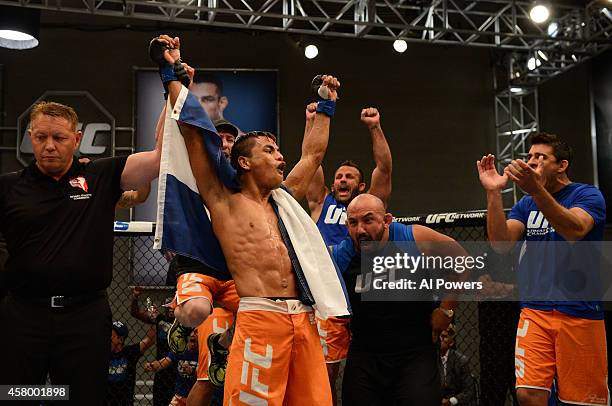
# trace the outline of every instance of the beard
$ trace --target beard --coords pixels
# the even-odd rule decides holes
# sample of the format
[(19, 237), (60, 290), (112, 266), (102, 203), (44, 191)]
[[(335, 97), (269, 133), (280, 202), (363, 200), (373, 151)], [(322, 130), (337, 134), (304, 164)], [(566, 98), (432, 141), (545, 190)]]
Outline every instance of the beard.
[(334, 199), (338, 202), (343, 204), (347, 207), (353, 199), (358, 195), (359, 195), (359, 191), (358, 187), (353, 188), (348, 195), (348, 196), (344, 197), (340, 197), (338, 191), (334, 189), (333, 194)]
[[(353, 237), (353, 242), (355, 246), (359, 251), (363, 250), (362, 244), (366, 244), (370, 242), (378, 242), (382, 241), (385, 231), (384, 227), (380, 227), (382, 228), (373, 233), (365, 233), (354, 238)], [(370, 250), (365, 249), (368, 251)]]

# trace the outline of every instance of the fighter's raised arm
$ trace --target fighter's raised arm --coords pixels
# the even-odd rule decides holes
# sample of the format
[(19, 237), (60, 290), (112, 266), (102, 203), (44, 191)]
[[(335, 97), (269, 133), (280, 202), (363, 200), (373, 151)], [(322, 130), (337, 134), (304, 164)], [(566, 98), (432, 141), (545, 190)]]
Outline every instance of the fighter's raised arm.
[[(226, 202), (225, 196), (229, 193), (217, 174), (217, 169), (206, 150), (204, 135), (194, 126), (177, 120), (178, 125), (185, 142), (189, 156), (190, 164), (200, 194), (205, 203), (209, 207)], [(178, 37), (172, 38), (167, 35), (162, 35), (156, 39), (167, 47), (163, 51), (163, 57), (165, 62), (170, 65), (174, 66), (181, 63), (180, 54), (180, 40)], [(164, 85), (167, 86), (168, 96), (173, 110), (179, 98), (185, 96), (180, 94), (187, 91), (183, 84), (176, 78), (166, 81), (164, 79)]]
[(335, 77), (323, 74), (322, 79), (323, 81), (322, 86), (327, 88), (329, 100), (324, 100), (319, 103), (312, 127), (309, 134), (305, 136), (303, 141), (301, 158), (288, 175), (284, 183), (287, 188), (291, 191), (294, 197), (298, 201), (305, 197), (307, 191), (310, 183), (317, 169), (321, 164), (327, 148), (329, 138), (330, 122), (330, 116), (333, 115), (333, 111), (323, 108), (325, 103), (335, 102), (337, 98), (337, 90), (340, 86), (340, 82)]
[(387, 207), (392, 188), (392, 158), (391, 151), (381, 127), (379, 111), (375, 107), (364, 108), (361, 112), (361, 120), (368, 128), (370, 132), (372, 141), (373, 156), (376, 166), (371, 175), (371, 183), (368, 192), (380, 198)]

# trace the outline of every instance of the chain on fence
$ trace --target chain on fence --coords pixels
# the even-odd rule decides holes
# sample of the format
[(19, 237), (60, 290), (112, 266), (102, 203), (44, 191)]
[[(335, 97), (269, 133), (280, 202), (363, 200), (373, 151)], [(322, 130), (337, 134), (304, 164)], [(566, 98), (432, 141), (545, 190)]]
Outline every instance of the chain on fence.
[[(167, 309), (162, 305), (174, 296), (174, 279), (169, 274), (170, 263), (161, 253), (152, 249), (153, 241), (152, 233), (118, 233), (115, 238), (114, 259), (114, 279), (108, 291), (114, 320), (123, 322), (128, 328), (129, 334), (125, 341), (126, 346), (138, 346), (153, 328), (158, 342), (140, 356), (136, 363), (134, 393), (134, 405), (168, 405), (174, 393), (176, 366), (172, 365), (165, 370), (155, 373), (144, 371), (144, 363), (165, 357), (168, 350), (164, 335), (172, 321)], [(519, 312), (518, 303), (497, 301), (493, 302), (459, 302), (454, 322), (456, 327), (455, 349), (469, 358), (472, 375), (476, 378), (477, 392), (476, 405), (499, 405), (512, 404), (512, 389), (514, 385), (514, 340)], [(462, 218), (461, 213), (398, 218), (397, 221), (407, 224), (424, 224), (459, 241), (486, 241), (486, 220), (483, 212), (475, 212)], [(138, 296), (134, 296), (134, 286), (141, 290)]]

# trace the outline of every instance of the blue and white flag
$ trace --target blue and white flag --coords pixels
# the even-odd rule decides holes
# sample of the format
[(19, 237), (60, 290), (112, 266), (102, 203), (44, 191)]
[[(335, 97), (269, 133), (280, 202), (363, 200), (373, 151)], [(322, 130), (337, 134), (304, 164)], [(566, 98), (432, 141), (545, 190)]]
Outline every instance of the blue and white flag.
[[(195, 178), (192, 172), (185, 142), (177, 124), (177, 120), (195, 125), (205, 132), (204, 137), (210, 157), (214, 156), (217, 160), (226, 159), (220, 146), (221, 141), (214, 126), (195, 97), (189, 93), (187, 97), (178, 100), (173, 110), (169, 100), (166, 109), (159, 180), (157, 222), (154, 244), (154, 248), (168, 250), (197, 260), (221, 272), (228, 271), (219, 243), (213, 232), (209, 211), (205, 206), (198, 191)], [(235, 172), (231, 168), (217, 163), (217, 168), (222, 168), (221, 176), (230, 185), (238, 186), (235, 182)]]

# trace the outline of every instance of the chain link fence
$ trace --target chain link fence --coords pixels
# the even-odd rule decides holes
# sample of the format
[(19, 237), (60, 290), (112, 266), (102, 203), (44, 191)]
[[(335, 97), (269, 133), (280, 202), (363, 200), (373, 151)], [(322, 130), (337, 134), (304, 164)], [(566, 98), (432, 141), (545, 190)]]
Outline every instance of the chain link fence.
[[(125, 345), (138, 344), (147, 334), (149, 328), (156, 328), (158, 343), (143, 354), (136, 364), (134, 399), (134, 405), (167, 405), (173, 393), (175, 375), (170, 367), (166, 373), (144, 372), (143, 363), (165, 356), (166, 346), (159, 343), (166, 339), (164, 331), (169, 325), (170, 318), (162, 305), (174, 295), (174, 280), (169, 274), (170, 263), (162, 254), (152, 249), (153, 233), (116, 232), (114, 256), (114, 280), (108, 291), (114, 319), (125, 323), (130, 330)], [(476, 405), (512, 405), (514, 381), (514, 340), (519, 312), (518, 303), (498, 301), (494, 302), (461, 302), (456, 310), (455, 323), (456, 328), (455, 349), (470, 359), (471, 371), (478, 383)], [(397, 218), (396, 221), (406, 224), (423, 224), (460, 241), (486, 241), (486, 221), (484, 212), (466, 213), (449, 213)], [(147, 322), (137, 319), (134, 315), (136, 309), (150, 318)], [(133, 287), (139, 287), (142, 291), (136, 299), (133, 295)]]

